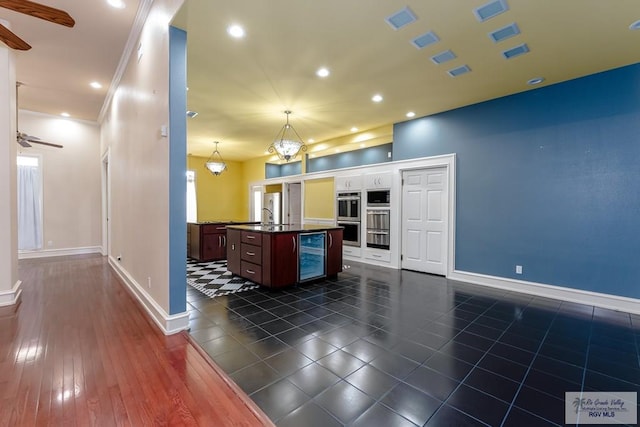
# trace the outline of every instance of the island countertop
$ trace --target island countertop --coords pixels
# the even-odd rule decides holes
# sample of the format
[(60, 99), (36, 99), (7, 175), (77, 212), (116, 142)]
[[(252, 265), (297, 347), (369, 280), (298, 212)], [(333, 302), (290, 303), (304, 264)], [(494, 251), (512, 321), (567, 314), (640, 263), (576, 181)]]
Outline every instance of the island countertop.
[(238, 225), (230, 224), (226, 228), (247, 231), (265, 233), (288, 233), (292, 232), (296, 233), (313, 232), (333, 230), (342, 229), (343, 227), (338, 226), (314, 224), (296, 225), (275, 224), (273, 225), (262, 224), (244, 225)]

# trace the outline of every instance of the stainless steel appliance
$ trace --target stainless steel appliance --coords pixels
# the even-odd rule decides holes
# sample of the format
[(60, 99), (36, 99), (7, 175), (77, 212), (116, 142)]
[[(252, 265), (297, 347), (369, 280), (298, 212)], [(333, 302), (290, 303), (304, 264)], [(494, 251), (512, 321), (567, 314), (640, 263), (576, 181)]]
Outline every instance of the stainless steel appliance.
[(360, 239), (360, 235), (361, 225), (360, 221), (337, 221), (337, 225), (344, 228), (343, 233), (343, 245), (361, 247)]
[(359, 192), (343, 192), (337, 194), (337, 221), (360, 221), (360, 203), (361, 197)]
[(280, 191), (275, 193), (265, 193), (263, 196), (262, 223), (269, 224), (281, 224), (281, 212), (282, 208), (281, 201), (281, 195)]
[(367, 190), (367, 206), (372, 207), (386, 207), (390, 206), (390, 190)]
[(367, 247), (373, 248), (384, 249), (388, 250), (390, 246), (390, 209), (369, 209), (367, 212)]

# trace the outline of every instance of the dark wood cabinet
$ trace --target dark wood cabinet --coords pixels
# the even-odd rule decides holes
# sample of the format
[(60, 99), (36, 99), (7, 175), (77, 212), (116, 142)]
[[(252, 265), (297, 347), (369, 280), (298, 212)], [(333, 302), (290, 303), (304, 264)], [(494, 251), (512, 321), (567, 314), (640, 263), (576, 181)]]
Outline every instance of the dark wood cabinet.
[(326, 272), (327, 276), (334, 276), (342, 271), (343, 263), (343, 229), (327, 230), (327, 251)]
[(199, 224), (191, 223), (187, 225), (189, 229), (188, 235), (190, 240), (188, 256), (199, 261), (209, 261), (226, 259), (226, 224), (222, 223), (208, 224)]
[(241, 263), (241, 231), (232, 229), (228, 229), (226, 233), (227, 241), (227, 269), (236, 275), (240, 275)]
[(273, 288), (277, 288), (292, 285), (298, 282), (298, 233), (266, 233), (263, 238), (262, 259), (263, 274), (262, 275), (262, 285)]

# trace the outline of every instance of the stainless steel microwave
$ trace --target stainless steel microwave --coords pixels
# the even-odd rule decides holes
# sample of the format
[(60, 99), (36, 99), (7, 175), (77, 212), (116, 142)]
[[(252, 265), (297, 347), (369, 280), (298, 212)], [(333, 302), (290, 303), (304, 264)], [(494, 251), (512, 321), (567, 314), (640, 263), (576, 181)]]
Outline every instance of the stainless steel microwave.
[(367, 190), (367, 206), (380, 206), (385, 207), (390, 206), (390, 190)]

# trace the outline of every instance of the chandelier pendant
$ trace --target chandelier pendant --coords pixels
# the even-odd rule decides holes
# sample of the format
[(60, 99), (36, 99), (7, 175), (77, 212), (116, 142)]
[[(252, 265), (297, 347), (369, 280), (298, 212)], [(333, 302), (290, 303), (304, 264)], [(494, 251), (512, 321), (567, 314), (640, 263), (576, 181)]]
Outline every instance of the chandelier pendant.
[(283, 111), (287, 115), (286, 123), (278, 133), (272, 144), (268, 148), (268, 152), (277, 154), (278, 158), (287, 162), (294, 158), (302, 151), (306, 151), (307, 147), (293, 127), (289, 123), (289, 116), (292, 112), (288, 110)]

